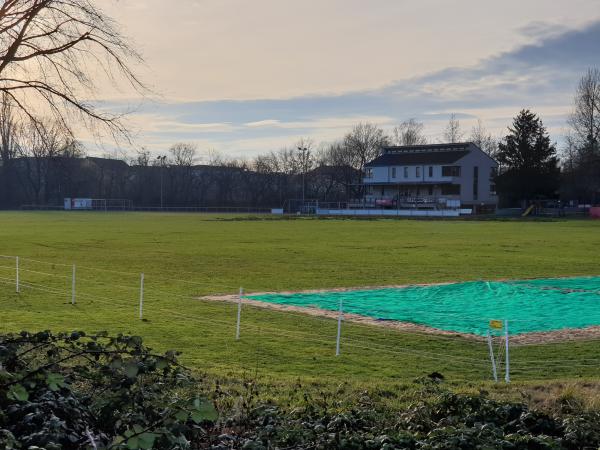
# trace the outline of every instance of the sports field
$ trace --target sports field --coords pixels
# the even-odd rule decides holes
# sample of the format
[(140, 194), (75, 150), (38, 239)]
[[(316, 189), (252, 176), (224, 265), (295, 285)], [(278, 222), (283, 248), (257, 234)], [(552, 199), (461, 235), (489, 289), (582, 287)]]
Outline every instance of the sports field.
[[(0, 212), (0, 254), (20, 257), (21, 294), (14, 293), (14, 259), (0, 258), (0, 331), (37, 329), (130, 332), (141, 335), (155, 348), (181, 350), (183, 363), (219, 376), (244, 376), (283, 381), (297, 378), (336, 382), (349, 381), (360, 383), (409, 381), (437, 370), (451, 381), (480, 382), (492, 378), (486, 342), (459, 337), (401, 331), (347, 322), (343, 324), (341, 356), (335, 357), (336, 320), (295, 313), (243, 306), (240, 341), (235, 340), (237, 304), (198, 300), (208, 294), (235, 294), (241, 286), (248, 292), (282, 291), (476, 280), (515, 279), (599, 275), (600, 223), (586, 220), (526, 221), (455, 221), (292, 219), (251, 216), (219, 216), (183, 214), (20, 212)], [(514, 381), (586, 378), (599, 376), (600, 346), (597, 340), (579, 341), (511, 347), (511, 376)], [(138, 320), (140, 273), (144, 272), (144, 321)], [(77, 305), (71, 305), (72, 263), (77, 265)]]

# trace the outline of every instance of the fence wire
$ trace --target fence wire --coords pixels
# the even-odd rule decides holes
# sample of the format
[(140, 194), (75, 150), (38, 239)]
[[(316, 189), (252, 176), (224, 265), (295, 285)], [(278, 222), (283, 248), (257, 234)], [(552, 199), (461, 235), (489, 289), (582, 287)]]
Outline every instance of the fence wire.
[[(16, 274), (19, 273), (18, 286), (46, 299), (40, 306), (60, 308), (71, 302), (75, 285), (76, 309), (64, 310), (69, 318), (81, 315), (94, 324), (113, 320), (110, 310), (126, 323), (136, 324), (140, 297), (144, 299), (143, 318), (150, 319), (150, 323), (143, 325), (171, 329), (166, 331), (165, 341), (177, 341), (184, 338), (178, 335), (176, 328), (184, 323), (199, 331), (199, 337), (208, 336), (215, 337), (228, 352), (238, 353), (239, 359), (234, 366), (220, 363), (212, 365), (230, 369), (237, 368), (250, 370), (250, 360), (255, 357), (258, 368), (259, 362), (270, 355), (308, 360), (316, 355), (322, 358), (334, 353), (338, 321), (332, 313), (325, 317), (294, 310), (264, 308), (243, 303), (240, 325), (236, 321), (237, 304), (230, 302), (204, 302), (193, 290), (207, 291), (206, 285), (200, 282), (147, 274), (143, 291), (132, 279), (131, 284), (119, 277), (140, 277), (138, 273), (78, 266), (73, 285), (73, 265), (19, 257), (19, 263), (14, 265), (0, 265), (0, 284), (7, 290), (17, 286)], [(378, 355), (385, 359), (391, 358), (401, 364), (407, 360), (438, 365), (456, 373), (464, 373), (467, 368), (473, 378), (467, 381), (491, 379), (490, 357), (485, 342), (473, 339), (463, 339), (411, 329), (403, 330), (385, 326), (374, 328), (342, 319), (341, 347), (342, 359)], [(523, 357), (511, 351), (511, 372), (518, 373), (542, 371), (599, 374), (600, 358), (583, 355), (571, 359), (559, 358), (548, 359)], [(495, 352), (496, 363), (500, 374), (505, 354), (501, 342)], [(106, 309), (106, 319), (93, 312), (97, 304)], [(295, 351), (295, 355), (282, 355), (282, 340), (286, 343), (286, 349)], [(222, 283), (235, 299), (238, 289)], [(241, 327), (241, 342), (235, 341), (236, 325)], [(266, 363), (259, 363), (262, 369), (283, 370)], [(115, 275), (115, 277), (91, 277), (91, 273)], [(301, 375), (317, 376), (318, 370), (312, 370)], [(455, 312), (447, 313), (448, 317), (465, 317)], [(36, 270), (35, 264), (51, 268), (44, 270)], [(0, 259), (8, 260), (16, 258), (0, 254)], [(60, 305), (51, 304), (56, 297), (62, 300)], [(29, 302), (26, 307), (34, 309), (36, 304)], [(408, 336), (418, 336), (421, 340), (417, 342)], [(422, 349), (434, 346), (444, 350)], [(207, 315), (217, 310), (216, 317)], [(476, 320), (490, 320), (479, 316)], [(461, 347), (466, 354), (458, 353)], [(211, 290), (216, 285), (210, 281)], [(274, 321), (273, 317), (286, 319)], [(221, 317), (227, 312), (228, 318)]]

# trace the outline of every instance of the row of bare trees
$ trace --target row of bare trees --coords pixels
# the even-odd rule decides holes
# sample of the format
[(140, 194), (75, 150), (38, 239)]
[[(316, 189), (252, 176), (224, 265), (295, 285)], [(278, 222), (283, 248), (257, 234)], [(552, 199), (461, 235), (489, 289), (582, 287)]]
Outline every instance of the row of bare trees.
[[(247, 160), (229, 158), (213, 153), (204, 164), (197, 164), (198, 156), (197, 147), (188, 143), (176, 143), (164, 153), (157, 156), (144, 149), (126, 163), (109, 158), (84, 158), (84, 151), (74, 138), (71, 131), (52, 119), (20, 122), (13, 99), (5, 93), (0, 106), (0, 133), (1, 155), (0, 176), (3, 184), (0, 206), (15, 207), (24, 204), (60, 204), (64, 197), (128, 198), (141, 206), (164, 206), (235, 205), (270, 206), (283, 204), (286, 200), (303, 198), (334, 202), (357, 198), (362, 195), (361, 180), (365, 164), (379, 155), (384, 147), (390, 145), (419, 145), (427, 142), (423, 124), (411, 118), (394, 128), (391, 135), (373, 123), (359, 123), (340, 140), (330, 144), (317, 146), (313, 140), (306, 138), (298, 140), (293, 146), (263, 154)], [(458, 120), (453, 115), (448, 125), (456, 135), (453, 142), (462, 137)], [(473, 132), (473, 137), (477, 137), (476, 130), (485, 137), (481, 124)]]

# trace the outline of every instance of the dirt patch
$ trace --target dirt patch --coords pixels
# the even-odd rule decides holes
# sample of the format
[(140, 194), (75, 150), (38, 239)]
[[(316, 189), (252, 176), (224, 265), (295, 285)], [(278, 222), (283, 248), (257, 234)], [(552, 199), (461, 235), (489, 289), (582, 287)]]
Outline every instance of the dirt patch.
[[(600, 325), (578, 329), (567, 329), (544, 332), (535, 332), (509, 336), (512, 345), (529, 345), (600, 339)], [(480, 341), (486, 341), (483, 336), (467, 333), (454, 332), (402, 321), (376, 319), (371, 317), (349, 313), (344, 313), (344, 320), (355, 323), (394, 329), (407, 332), (433, 334), (438, 335), (460, 337), (471, 340)], [(340, 314), (336, 311), (327, 310), (312, 306), (305, 307), (277, 304), (244, 298), (242, 303), (256, 307), (280, 311), (305, 314), (311, 316), (322, 317), (337, 319)], [(342, 288), (276, 292), (267, 292), (253, 293), (250, 295), (258, 295), (277, 294), (286, 295), (300, 293), (340, 292), (389, 288), (404, 288), (410, 285), (396, 285), (392, 286), (371, 286), (355, 288)], [(212, 295), (198, 298), (202, 300), (231, 302), (238, 303), (238, 295)], [(430, 286), (453, 284), (449, 282), (444, 283), (414, 284), (409, 286)]]

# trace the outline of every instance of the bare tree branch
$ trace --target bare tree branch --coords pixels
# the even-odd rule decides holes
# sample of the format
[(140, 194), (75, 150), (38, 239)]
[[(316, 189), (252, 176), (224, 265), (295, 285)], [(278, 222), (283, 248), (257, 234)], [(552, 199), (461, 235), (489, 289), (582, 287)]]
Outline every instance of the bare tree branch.
[(419, 145), (423, 145), (427, 143), (427, 140), (423, 133), (424, 125), (412, 118), (395, 127), (393, 131), (394, 143), (401, 146)]
[[(96, 86), (86, 63), (91, 63), (102, 70), (113, 85), (117, 86), (117, 78), (126, 80), (137, 92), (148, 92), (130, 66), (130, 62), (141, 62), (142, 58), (133, 48), (119, 30), (115, 22), (94, 5), (93, 0), (5, 0), (0, 7), (0, 91), (8, 94), (23, 117), (32, 121), (39, 121), (41, 117), (49, 112), (55, 121), (68, 126), (71, 112), (91, 129), (103, 128), (117, 138), (128, 138), (127, 130), (122, 121), (123, 115), (106, 113), (88, 100), (95, 93)], [(39, 110), (47, 110), (40, 114)]]

